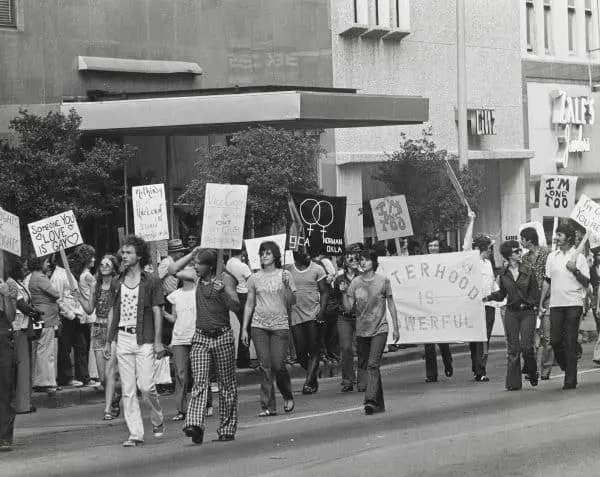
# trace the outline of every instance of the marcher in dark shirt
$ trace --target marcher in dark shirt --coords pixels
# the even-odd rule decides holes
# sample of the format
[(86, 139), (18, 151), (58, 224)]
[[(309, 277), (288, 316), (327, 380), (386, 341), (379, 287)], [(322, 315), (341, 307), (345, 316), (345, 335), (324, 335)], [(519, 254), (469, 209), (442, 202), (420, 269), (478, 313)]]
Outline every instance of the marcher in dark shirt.
[(519, 242), (512, 240), (504, 242), (501, 246), (500, 253), (509, 264), (499, 276), (500, 282), (500, 290), (484, 297), (483, 301), (501, 301), (507, 296), (507, 301), (504, 325), (507, 343), (507, 364), (506, 387), (509, 391), (519, 390), (522, 386), (520, 354), (523, 355), (524, 364), (523, 369), (529, 377), (532, 387), (539, 383), (533, 342), (536, 323), (536, 307), (539, 302), (540, 292), (535, 273), (529, 266), (522, 263), (522, 252)]

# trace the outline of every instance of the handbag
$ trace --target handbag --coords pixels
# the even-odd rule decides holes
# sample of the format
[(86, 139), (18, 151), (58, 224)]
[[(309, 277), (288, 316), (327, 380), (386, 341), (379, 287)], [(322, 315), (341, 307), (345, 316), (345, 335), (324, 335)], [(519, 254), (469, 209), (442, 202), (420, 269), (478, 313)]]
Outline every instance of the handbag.
[(27, 338), (30, 342), (31, 341), (39, 340), (41, 336), (44, 324), (40, 319), (39, 315), (35, 316), (28, 315)]
[(160, 359), (155, 360), (154, 367), (154, 383), (157, 385), (164, 385), (172, 383), (170, 368), (170, 356), (166, 356)]

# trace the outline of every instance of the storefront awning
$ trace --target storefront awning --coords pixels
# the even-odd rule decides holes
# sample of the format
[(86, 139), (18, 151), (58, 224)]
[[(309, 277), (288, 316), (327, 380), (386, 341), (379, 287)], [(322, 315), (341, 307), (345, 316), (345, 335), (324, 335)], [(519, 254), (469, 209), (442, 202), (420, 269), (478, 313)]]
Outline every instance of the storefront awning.
[(178, 97), (156, 97), (150, 98), (64, 103), (60, 106), (64, 114), (73, 108), (82, 118), (81, 131), (88, 132), (126, 134), (187, 134), (191, 135), (227, 133), (255, 125), (267, 125), (284, 128), (303, 129), (319, 129), (419, 124), (427, 121), (429, 102), (427, 98), (411, 96), (374, 95), (329, 91), (280, 91), (242, 94), (221, 94)]

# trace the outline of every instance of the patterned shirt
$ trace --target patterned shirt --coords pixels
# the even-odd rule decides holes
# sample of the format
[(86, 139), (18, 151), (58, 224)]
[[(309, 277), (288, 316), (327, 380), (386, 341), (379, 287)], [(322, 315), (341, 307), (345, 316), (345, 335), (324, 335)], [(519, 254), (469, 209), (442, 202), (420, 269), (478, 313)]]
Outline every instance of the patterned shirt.
[(522, 263), (529, 266), (534, 272), (539, 288), (541, 289), (545, 276), (546, 264), (547, 258), (549, 254), (549, 250), (544, 247), (540, 247), (535, 251), (530, 251), (523, 256)]
[(121, 297), (120, 320), (119, 327), (135, 327), (137, 320), (137, 313), (139, 290), (139, 285), (134, 288), (129, 288), (123, 283), (121, 286)]

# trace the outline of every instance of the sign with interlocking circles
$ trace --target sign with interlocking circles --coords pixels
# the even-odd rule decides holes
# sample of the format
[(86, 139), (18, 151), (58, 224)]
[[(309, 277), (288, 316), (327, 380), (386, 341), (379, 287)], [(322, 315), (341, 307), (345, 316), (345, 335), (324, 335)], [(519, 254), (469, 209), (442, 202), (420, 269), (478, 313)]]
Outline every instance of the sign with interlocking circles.
[(370, 200), (376, 231), (379, 240), (384, 240), (412, 236), (413, 230), (405, 196), (403, 195), (399, 195)]

